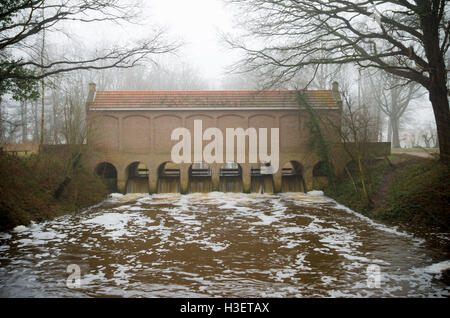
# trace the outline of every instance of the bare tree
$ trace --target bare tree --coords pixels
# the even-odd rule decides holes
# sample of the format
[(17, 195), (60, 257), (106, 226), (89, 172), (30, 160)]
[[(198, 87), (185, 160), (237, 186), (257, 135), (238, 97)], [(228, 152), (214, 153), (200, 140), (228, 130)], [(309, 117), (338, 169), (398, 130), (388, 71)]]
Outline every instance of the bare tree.
[(406, 83), (400, 78), (387, 73), (378, 72), (375, 76), (375, 80), (370, 76), (370, 80), (372, 87), (373, 96), (379, 109), (389, 118), (388, 137), (388, 141), (392, 141), (393, 148), (400, 148), (400, 120), (407, 110), (413, 100), (417, 99), (423, 96), (423, 93), (420, 88), (420, 85), (416, 83)]
[[(418, 83), (427, 89), (434, 112), (440, 144), (441, 161), (450, 163), (450, 113), (448, 101), (446, 58), (450, 45), (450, 17), (449, 2), (445, 0), (359, 0), (355, 1), (341, 0), (230, 0), (228, 1), (243, 7), (244, 24), (250, 32), (241, 41), (227, 37), (226, 41), (234, 48), (241, 49), (246, 53), (246, 57), (239, 66), (251, 71), (257, 69), (272, 70), (274, 81), (292, 78), (308, 65), (357, 63), (361, 68), (376, 68), (410, 81)], [(325, 58), (317, 57), (318, 52), (324, 52)]]
[[(19, 0), (15, 1), (8, 1), (0, 7), (0, 94), (4, 93), (18, 87), (28, 81), (39, 80), (43, 78), (68, 71), (132, 67), (157, 55), (174, 51), (180, 45), (173, 43), (168, 43), (163, 30), (149, 32), (149, 37), (124, 47), (116, 46), (106, 49), (98, 50), (91, 56), (84, 57), (80, 54), (72, 57), (68, 56), (55, 60), (45, 61), (28, 57), (32, 48), (29, 44), (35, 37), (47, 30), (54, 32), (61, 32), (62, 25), (67, 22), (73, 23), (124, 22), (134, 22), (138, 16), (139, 8), (136, 1), (102, 0)], [(45, 11), (45, 16), (39, 13)]]
[[(78, 70), (99, 70), (113, 68), (130, 68), (152, 59), (158, 55), (174, 51), (180, 45), (166, 41), (164, 30), (149, 31), (147, 38), (120, 46), (116, 45), (106, 48), (97, 48), (93, 50), (79, 49), (71, 53), (65, 51), (63, 55), (49, 57), (47, 48), (48, 44), (47, 33), (60, 38), (72, 39), (65, 30), (69, 26), (79, 24), (112, 23), (120, 24), (127, 23), (133, 24), (137, 22), (139, 15), (139, 0), (133, 0), (8, 0), (1, 3), (0, 10), (0, 96), (11, 94), (13, 99), (21, 101), (28, 99), (36, 99), (40, 94), (41, 100), (41, 108), (40, 143), (43, 144), (46, 133), (45, 116), (45, 96), (47, 92), (45, 79), (61, 74)], [(56, 122), (57, 109), (53, 108), (53, 126)], [(53, 142), (57, 142), (58, 135), (52, 135)], [(34, 135), (38, 132), (35, 128)]]
[(116, 69), (102, 70), (97, 72), (93, 75), (98, 86), (103, 89), (116, 90), (206, 90), (209, 86), (207, 80), (203, 78), (198, 70), (193, 66), (186, 62), (179, 62), (163, 66), (163, 63), (153, 64), (146, 64), (142, 66), (131, 69)]

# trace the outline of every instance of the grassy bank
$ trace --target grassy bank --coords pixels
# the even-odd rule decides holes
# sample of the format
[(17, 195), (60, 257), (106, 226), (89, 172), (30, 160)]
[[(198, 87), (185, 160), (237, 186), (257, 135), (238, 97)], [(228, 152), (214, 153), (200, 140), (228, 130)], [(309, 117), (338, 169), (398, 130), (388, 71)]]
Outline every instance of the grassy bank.
[[(99, 202), (104, 199), (107, 193), (106, 187), (101, 180), (85, 169), (80, 164), (74, 167), (72, 157), (55, 155), (20, 157), (0, 152), (0, 231), (8, 230), (18, 225), (27, 225), (32, 221), (40, 222), (61, 215), (74, 212)], [(55, 195), (55, 191), (60, 188), (65, 179), (67, 184), (59, 195)]]
[(370, 202), (365, 199), (359, 179), (359, 173), (353, 169), (351, 173), (356, 181), (357, 192), (349, 176), (338, 177), (336, 191), (331, 187), (325, 190), (326, 194), (341, 203), (348, 206), (354, 210), (376, 219), (397, 223), (412, 225), (438, 227), (442, 230), (448, 232), (450, 228), (450, 169), (436, 160), (416, 157), (407, 155), (396, 155), (389, 157), (394, 166), (392, 168), (386, 160), (375, 161), (366, 163), (368, 186)]

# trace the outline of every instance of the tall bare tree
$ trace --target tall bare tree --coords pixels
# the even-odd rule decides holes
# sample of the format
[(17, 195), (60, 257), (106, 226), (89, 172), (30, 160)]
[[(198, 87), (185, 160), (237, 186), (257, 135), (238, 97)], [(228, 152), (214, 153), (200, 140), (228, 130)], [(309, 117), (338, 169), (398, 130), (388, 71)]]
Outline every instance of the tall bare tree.
[[(118, 23), (135, 22), (139, 14), (138, 1), (106, 0), (3, 0), (0, 9), (0, 96), (7, 92), (15, 94), (17, 97), (28, 98), (33, 87), (36, 91), (36, 81), (60, 73), (77, 70), (85, 70), (132, 67), (145, 60), (151, 59), (160, 54), (171, 52), (180, 45), (167, 42), (164, 30), (150, 31), (147, 38), (123, 46), (115, 45), (106, 49), (98, 49), (89, 56), (84, 56), (80, 53), (71, 56), (67, 55), (59, 59), (46, 61), (32, 58), (32, 47), (29, 43), (46, 30), (50, 30), (54, 33), (61, 32), (68, 23), (77, 23), (90, 24), (102, 22), (113, 22)], [(45, 17), (40, 13), (45, 11)]]
[[(450, 163), (450, 114), (448, 96), (446, 60), (450, 45), (450, 17), (449, 2), (444, 0), (258, 0), (228, 0), (244, 9), (244, 24), (249, 32), (243, 39), (224, 38), (232, 47), (246, 51), (246, 57), (240, 65), (248, 70), (263, 69), (271, 69), (275, 80), (293, 77), (307, 65), (355, 63), (362, 68), (376, 68), (419, 84), (426, 88), (434, 111), (440, 146), (441, 161)], [(317, 57), (317, 52), (323, 52), (326, 58)]]
[[(389, 119), (388, 126), (388, 141), (392, 141), (392, 146), (395, 148), (400, 148), (400, 120), (410, 105), (412, 101), (424, 95), (419, 84), (413, 82), (405, 85), (404, 81), (400, 78), (387, 73), (382, 73), (380, 72), (374, 76), (375, 80), (370, 76), (370, 81), (373, 87), (372, 91), (376, 104), (379, 108)], [(380, 84), (376, 85), (375, 86), (375, 82)]]

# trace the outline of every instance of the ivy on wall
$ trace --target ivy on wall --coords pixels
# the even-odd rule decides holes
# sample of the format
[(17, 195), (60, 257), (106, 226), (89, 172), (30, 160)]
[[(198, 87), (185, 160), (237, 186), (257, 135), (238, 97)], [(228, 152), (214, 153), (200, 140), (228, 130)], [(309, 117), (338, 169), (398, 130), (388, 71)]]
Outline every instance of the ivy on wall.
[[(314, 150), (324, 163), (324, 171), (330, 183), (334, 186), (335, 184), (335, 175), (331, 160), (329, 148), (321, 126), (319, 116), (313, 108), (309, 103), (306, 96), (305, 92), (298, 90), (297, 93), (297, 97), (298, 103), (300, 107), (304, 107), (306, 111), (309, 116), (309, 120), (306, 124), (310, 132), (310, 136), (308, 142), (309, 147)], [(301, 112), (299, 112), (299, 124), (300, 120)]]

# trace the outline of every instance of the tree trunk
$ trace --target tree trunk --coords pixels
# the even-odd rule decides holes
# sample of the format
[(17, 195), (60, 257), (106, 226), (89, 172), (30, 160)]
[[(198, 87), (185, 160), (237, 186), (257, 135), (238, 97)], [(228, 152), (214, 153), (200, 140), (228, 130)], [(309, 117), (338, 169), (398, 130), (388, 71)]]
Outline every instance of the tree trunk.
[(387, 142), (392, 142), (392, 123), (390, 117), (388, 120), (388, 127), (387, 138)]
[(438, 85), (432, 82), (432, 86), (430, 90), (430, 100), (432, 104), (435, 117), (437, 130), (438, 140), (440, 152), (440, 159), (442, 163), (450, 164), (450, 115), (447, 92), (447, 86)]
[(391, 119), (392, 129), (392, 140), (393, 138), (392, 144), (393, 148), (400, 148), (399, 128), (399, 122), (398, 118), (393, 118)]
[(22, 101), (21, 104), (21, 116), (22, 134), (22, 143), (26, 143), (28, 140), (28, 131), (27, 112), (27, 103), (26, 101)]
[(443, 57), (434, 59), (435, 65), (432, 72), (430, 74), (429, 96), (433, 109), (436, 122), (437, 134), (437, 139), (439, 144), (440, 154), (440, 161), (447, 164), (450, 164), (450, 114), (448, 94), (446, 69)]
[(450, 115), (447, 82), (447, 72), (444, 57), (441, 51), (440, 43), (439, 24), (439, 20), (435, 19), (435, 15), (423, 15), (421, 21), (424, 34), (424, 47), (430, 68), (429, 72), (430, 76), (430, 80), (428, 86), (429, 96), (433, 109), (436, 122), (437, 131), (440, 153), (440, 161), (450, 166)]
[(3, 126), (2, 109), (2, 96), (0, 96), (0, 143), (3, 143)]

